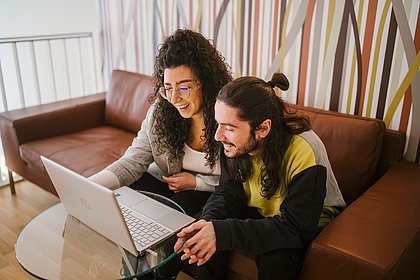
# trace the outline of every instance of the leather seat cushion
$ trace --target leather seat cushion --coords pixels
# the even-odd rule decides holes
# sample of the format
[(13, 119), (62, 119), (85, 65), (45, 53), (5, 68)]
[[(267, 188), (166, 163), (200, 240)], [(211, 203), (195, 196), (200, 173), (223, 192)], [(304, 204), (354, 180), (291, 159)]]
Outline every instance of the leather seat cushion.
[(101, 170), (120, 157), (121, 157), (134, 138), (135, 134), (116, 128), (108, 126), (101, 126), (71, 134), (34, 141), (24, 144), (20, 146), (20, 154), (25, 163), (36, 169), (40, 172), (46, 174), (45, 169), (40, 159), (40, 155), (43, 155), (86, 177), (92, 175)]

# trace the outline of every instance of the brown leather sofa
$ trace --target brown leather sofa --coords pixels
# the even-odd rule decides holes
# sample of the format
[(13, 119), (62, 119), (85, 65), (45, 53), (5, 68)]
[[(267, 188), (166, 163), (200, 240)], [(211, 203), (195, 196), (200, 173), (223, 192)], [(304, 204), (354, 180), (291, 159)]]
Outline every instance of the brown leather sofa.
[[(300, 276), (301, 279), (420, 279), (420, 165), (402, 160), (406, 135), (386, 129), (383, 121), (309, 108), (299, 107), (299, 111), (309, 117), (315, 130), (326, 146), (330, 160), (348, 207), (316, 237), (309, 247)], [(0, 114), (1, 135), (8, 168), (50, 192), (56, 193), (39, 159), (40, 154), (48, 157), (85, 176), (90, 176), (121, 156), (137, 132), (149, 106), (148, 97), (152, 90), (150, 77), (139, 74), (116, 70), (112, 75), (110, 89), (105, 93), (18, 110)], [(257, 279), (257, 270), (252, 256), (232, 250), (229, 262), (229, 279)]]
[(1, 135), (7, 167), (21, 176), (53, 194), (57, 194), (46, 172), (40, 159), (41, 154), (87, 177), (101, 170), (109, 164), (120, 157), (131, 143), (138, 130), (150, 104), (147, 99), (152, 92), (152, 81), (151, 77), (135, 73), (120, 71), (113, 71), (110, 87), (107, 93), (103, 93), (7, 112), (0, 114), (0, 123)]

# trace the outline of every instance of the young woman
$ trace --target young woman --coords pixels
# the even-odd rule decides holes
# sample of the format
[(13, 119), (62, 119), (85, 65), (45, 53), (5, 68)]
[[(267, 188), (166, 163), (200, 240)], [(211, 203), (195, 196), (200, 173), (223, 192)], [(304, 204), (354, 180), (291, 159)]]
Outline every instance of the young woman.
[(150, 108), (140, 130), (131, 145), (120, 159), (91, 177), (92, 180), (109, 188), (115, 188), (126, 185), (138, 190), (145, 190), (160, 194), (170, 198), (176, 202), (190, 215), (194, 215), (199, 212), (219, 181), (220, 172), (219, 157), (220, 146), (213, 138), (216, 126), (214, 118), (214, 106), (217, 94), (222, 87), (231, 80), (231, 73), (223, 57), (207, 39), (197, 32), (179, 29), (165, 39), (158, 49), (154, 70), (154, 94), (150, 97), (154, 103)]

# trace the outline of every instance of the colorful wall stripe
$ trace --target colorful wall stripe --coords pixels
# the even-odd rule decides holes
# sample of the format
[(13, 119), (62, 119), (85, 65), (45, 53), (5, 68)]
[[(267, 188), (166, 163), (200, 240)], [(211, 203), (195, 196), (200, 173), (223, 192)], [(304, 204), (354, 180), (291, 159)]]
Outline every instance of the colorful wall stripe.
[(100, 0), (101, 9), (105, 57), (104, 72), (109, 74), (113, 69), (118, 68), (149, 74), (153, 72), (153, 63), (157, 48), (164, 37), (178, 28), (192, 28), (213, 41), (231, 66), (235, 77), (253, 75), (268, 80), (274, 72), (281, 71), (289, 77), (291, 84), (289, 91), (282, 93), (287, 101), (308, 106), (380, 119), (384, 120), (388, 128), (407, 133), (406, 159), (415, 161), (420, 143), (420, 53), (420, 4), (418, 0), (339, 0), (216, 0), (212, 1), (194, 0), (160, 0), (152, 1), (130, 0)]

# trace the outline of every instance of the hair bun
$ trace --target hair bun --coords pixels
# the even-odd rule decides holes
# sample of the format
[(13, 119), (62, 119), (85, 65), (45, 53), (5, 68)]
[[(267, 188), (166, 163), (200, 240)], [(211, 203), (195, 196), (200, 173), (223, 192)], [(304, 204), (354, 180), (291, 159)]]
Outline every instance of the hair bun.
[(276, 86), (280, 88), (282, 90), (287, 90), (289, 87), (289, 82), (286, 76), (282, 73), (274, 73), (270, 81), (266, 82), (273, 88)]

